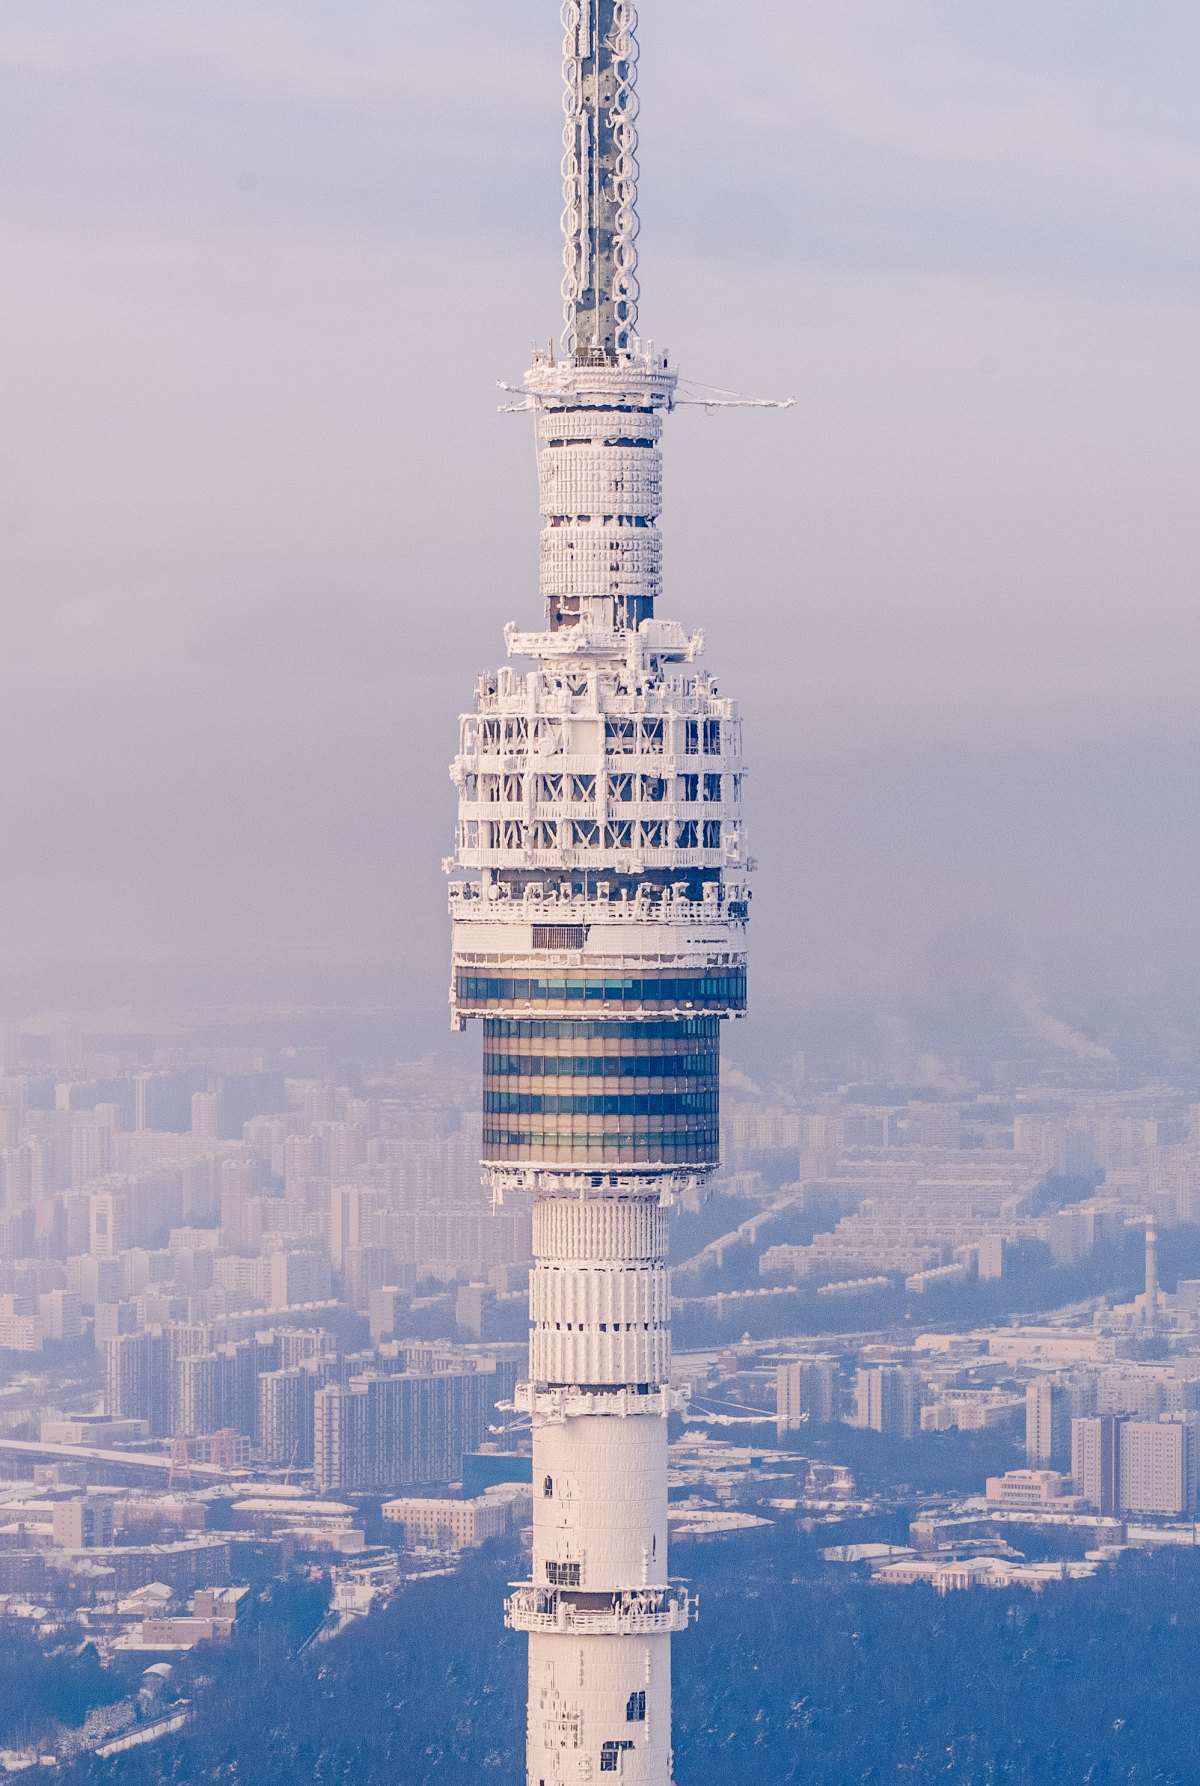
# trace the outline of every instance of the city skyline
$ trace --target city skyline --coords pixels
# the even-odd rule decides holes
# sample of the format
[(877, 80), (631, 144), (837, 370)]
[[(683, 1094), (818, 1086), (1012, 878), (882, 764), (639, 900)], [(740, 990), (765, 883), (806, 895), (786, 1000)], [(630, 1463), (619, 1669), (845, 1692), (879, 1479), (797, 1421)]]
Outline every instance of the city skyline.
[(1019, 1780), (1033, 1786), (1200, 1778), (1192, 1686), (1200, 1661), (1200, 1003), (1195, 455), (1197, 451), (1195, 13), (1016, 1), (1000, 17), (921, 0), (900, 15), (862, 0), (645, 0), (405, 0), (385, 13), (359, 0), (13, 0), (0, 25), (0, 616), (0, 1773), (76, 1786), (229, 1780), (631, 1782)]

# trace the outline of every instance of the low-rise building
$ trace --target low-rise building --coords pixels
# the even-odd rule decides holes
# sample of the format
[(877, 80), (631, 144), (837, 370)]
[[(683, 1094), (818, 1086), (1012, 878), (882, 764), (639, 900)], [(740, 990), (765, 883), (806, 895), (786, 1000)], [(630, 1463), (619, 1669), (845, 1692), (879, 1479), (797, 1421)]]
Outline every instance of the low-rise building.
[(991, 1506), (1031, 1512), (1047, 1506), (1060, 1513), (1080, 1511), (1087, 1503), (1069, 1492), (1070, 1478), (1054, 1470), (1019, 1469), (986, 1480), (986, 1499)]
[(149, 1424), (146, 1420), (127, 1418), (113, 1418), (99, 1416), (81, 1416), (40, 1422), (40, 1439), (43, 1444), (70, 1445), (101, 1448), (116, 1447), (134, 1444), (149, 1437)]
[(1005, 1557), (980, 1557), (955, 1560), (915, 1559), (886, 1564), (873, 1573), (876, 1580), (889, 1585), (909, 1585), (926, 1581), (941, 1593), (975, 1587), (1004, 1588), (1018, 1586), (1040, 1591), (1048, 1584), (1094, 1576), (1101, 1565), (1097, 1560), (1030, 1563)]
[(394, 1500), (383, 1504), (382, 1513), (387, 1521), (404, 1524), (406, 1541), (410, 1545), (427, 1545), (443, 1549), (476, 1547), (491, 1538), (503, 1535), (508, 1525), (508, 1504), (493, 1497), (484, 1496), (474, 1500), (426, 1499), (415, 1497)]
[(964, 1431), (985, 1431), (1010, 1425), (1023, 1416), (1026, 1404), (1019, 1397), (991, 1391), (945, 1394), (937, 1401), (921, 1409), (921, 1431), (944, 1431), (953, 1428)]
[(141, 1625), (141, 1648), (191, 1648), (201, 1642), (216, 1642), (227, 1643), (231, 1640), (235, 1622), (231, 1619), (186, 1617), (144, 1618)]

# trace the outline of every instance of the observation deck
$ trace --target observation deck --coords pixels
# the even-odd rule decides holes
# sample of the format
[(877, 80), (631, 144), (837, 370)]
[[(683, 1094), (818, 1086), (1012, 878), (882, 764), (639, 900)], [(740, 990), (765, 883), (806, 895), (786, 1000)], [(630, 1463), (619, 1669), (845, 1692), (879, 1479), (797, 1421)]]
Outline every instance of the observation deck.
[(590, 1389), (573, 1386), (551, 1388), (530, 1383), (520, 1383), (515, 1386), (512, 1409), (535, 1416), (540, 1424), (560, 1424), (568, 1420), (598, 1416), (625, 1418), (650, 1415), (660, 1417), (683, 1410), (687, 1405), (689, 1390), (668, 1385), (652, 1385), (644, 1389), (627, 1386), (609, 1389)]
[(646, 1587), (615, 1594), (593, 1593), (545, 1588), (532, 1583), (512, 1584), (514, 1590), (505, 1603), (505, 1623), (511, 1629), (527, 1632), (606, 1636), (662, 1635), (683, 1632), (696, 1614), (697, 1602), (680, 1586)]

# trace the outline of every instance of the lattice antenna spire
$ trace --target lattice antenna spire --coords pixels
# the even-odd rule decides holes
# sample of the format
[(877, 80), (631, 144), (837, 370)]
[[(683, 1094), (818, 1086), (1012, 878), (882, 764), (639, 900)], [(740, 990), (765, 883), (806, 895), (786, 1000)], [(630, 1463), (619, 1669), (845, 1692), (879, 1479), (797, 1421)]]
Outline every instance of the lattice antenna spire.
[(631, 0), (566, 0), (563, 6), (565, 99), (564, 158), (564, 352), (582, 364), (612, 364), (630, 352), (636, 334), (639, 287), (636, 279), (637, 101), (635, 88), (637, 67), (636, 12)]

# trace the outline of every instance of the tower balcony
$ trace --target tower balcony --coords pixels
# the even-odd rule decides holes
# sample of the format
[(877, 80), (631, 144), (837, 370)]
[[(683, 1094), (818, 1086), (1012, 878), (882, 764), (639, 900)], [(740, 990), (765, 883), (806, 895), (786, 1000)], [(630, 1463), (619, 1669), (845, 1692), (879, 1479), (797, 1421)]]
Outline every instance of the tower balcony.
[(676, 1586), (640, 1588), (612, 1594), (551, 1589), (530, 1583), (516, 1584), (505, 1604), (505, 1623), (511, 1629), (528, 1632), (604, 1636), (632, 1636), (670, 1634), (684, 1631), (696, 1613), (696, 1603), (684, 1588)]
[(529, 1413), (538, 1424), (560, 1424), (570, 1419), (599, 1416), (625, 1418), (648, 1415), (660, 1417), (685, 1409), (690, 1391), (666, 1384), (607, 1388), (570, 1385), (553, 1387), (531, 1383), (517, 1383), (511, 1405), (515, 1411)]
[(598, 1202), (651, 1198), (664, 1210), (690, 1200), (694, 1200), (716, 1166), (677, 1166), (652, 1163), (641, 1166), (586, 1165), (542, 1160), (536, 1163), (484, 1161), (485, 1173), (496, 1203), (503, 1204), (507, 1195), (530, 1195), (537, 1197), (569, 1197)]

